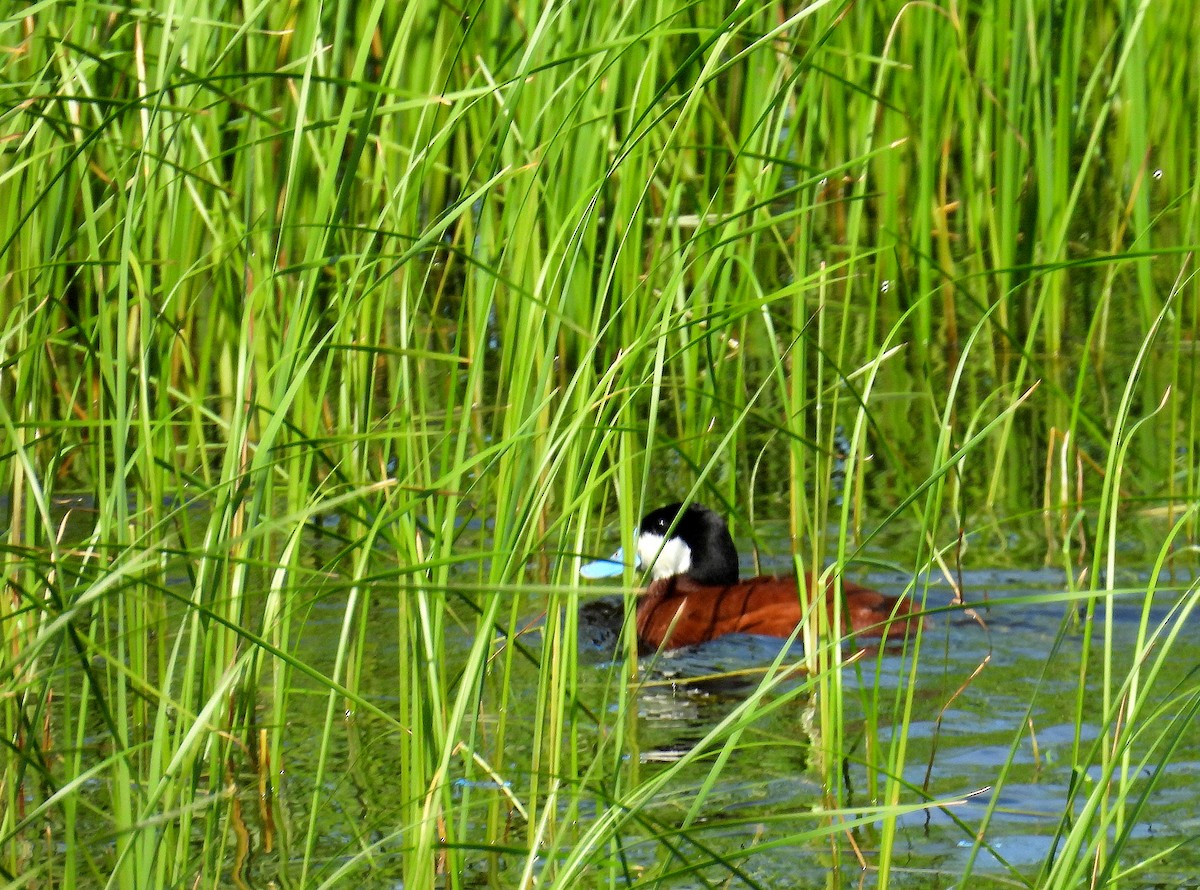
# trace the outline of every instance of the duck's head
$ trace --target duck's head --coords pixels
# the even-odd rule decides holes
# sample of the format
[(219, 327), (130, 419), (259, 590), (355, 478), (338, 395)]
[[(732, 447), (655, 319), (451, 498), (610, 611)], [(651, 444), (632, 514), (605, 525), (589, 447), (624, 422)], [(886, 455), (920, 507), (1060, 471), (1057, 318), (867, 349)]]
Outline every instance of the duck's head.
[[(676, 503), (653, 510), (644, 517), (638, 527), (634, 568), (648, 568), (652, 581), (684, 574), (698, 584), (728, 586), (738, 582), (738, 560), (736, 550), (726, 522), (715, 512), (699, 504), (691, 504), (685, 509), (682, 504)], [(603, 578), (620, 574), (626, 565), (623, 549), (617, 551), (610, 559), (593, 562), (581, 567), (580, 574), (587, 578)]]

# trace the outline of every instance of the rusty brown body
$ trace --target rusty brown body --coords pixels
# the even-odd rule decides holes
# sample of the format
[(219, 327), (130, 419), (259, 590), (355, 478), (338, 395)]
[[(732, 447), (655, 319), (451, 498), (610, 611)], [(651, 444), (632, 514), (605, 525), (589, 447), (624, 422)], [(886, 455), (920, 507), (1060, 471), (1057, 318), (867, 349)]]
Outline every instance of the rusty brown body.
[[(704, 585), (683, 574), (654, 581), (639, 600), (636, 617), (639, 646), (644, 651), (674, 648), (706, 642), (732, 632), (781, 637), (789, 637), (804, 618), (794, 579), (763, 576), (727, 585)], [(861, 637), (878, 638), (901, 637), (920, 623), (911, 603), (850, 582), (843, 581), (842, 630)], [(832, 580), (825, 590), (825, 604), (832, 622), (836, 592)], [(808, 583), (811, 591), (814, 581), (810, 576)]]

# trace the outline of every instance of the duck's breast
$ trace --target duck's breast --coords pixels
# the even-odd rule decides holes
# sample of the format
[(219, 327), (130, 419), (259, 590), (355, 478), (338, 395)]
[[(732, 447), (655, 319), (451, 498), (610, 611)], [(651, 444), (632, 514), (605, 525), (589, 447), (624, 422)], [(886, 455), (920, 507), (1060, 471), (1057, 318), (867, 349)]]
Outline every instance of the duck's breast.
[(654, 582), (639, 604), (637, 612), (638, 637), (644, 649), (673, 648), (704, 642), (732, 633), (746, 633), (782, 637), (790, 635), (800, 620), (801, 614), (795, 583), (790, 579), (769, 577), (757, 578), (727, 586), (708, 586), (696, 584), (684, 575)]

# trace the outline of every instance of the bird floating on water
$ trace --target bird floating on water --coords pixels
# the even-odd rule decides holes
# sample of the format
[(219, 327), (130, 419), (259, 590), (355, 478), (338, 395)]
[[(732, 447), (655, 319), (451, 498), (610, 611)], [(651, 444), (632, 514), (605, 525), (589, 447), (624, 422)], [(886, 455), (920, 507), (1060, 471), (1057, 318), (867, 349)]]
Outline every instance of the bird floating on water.
[[(651, 582), (638, 601), (636, 623), (639, 645), (643, 652), (694, 645), (735, 632), (788, 638), (804, 618), (794, 577), (761, 576), (739, 581), (737, 552), (725, 519), (705, 506), (674, 504), (655, 509), (643, 518), (637, 530), (635, 567), (649, 567)], [(842, 631), (852, 631), (856, 637), (899, 638), (922, 623), (911, 602), (843, 580)], [(612, 558), (585, 564), (579, 574), (590, 579), (618, 576), (625, 568), (624, 554), (620, 549)], [(826, 584), (825, 601), (832, 621), (836, 586), (832, 579)], [(806, 579), (810, 592), (817, 581), (811, 574)]]

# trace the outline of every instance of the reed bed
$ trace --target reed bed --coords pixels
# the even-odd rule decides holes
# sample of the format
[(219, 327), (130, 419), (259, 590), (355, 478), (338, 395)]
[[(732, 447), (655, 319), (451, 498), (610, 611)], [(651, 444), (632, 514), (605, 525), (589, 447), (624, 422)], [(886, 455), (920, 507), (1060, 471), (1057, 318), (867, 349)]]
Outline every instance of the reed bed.
[[(936, 880), (966, 887), (982, 862), (1003, 886), (1136, 886), (1192, 843), (1185, 829), (1144, 854), (1138, 819), (1180, 758), (1200, 700), (1192, 653), (1198, 450), (1197, 122), (1200, 21), (1190, 2), (768, 3), (183, 4), (164, 8), (46, 0), (4, 18), (0, 186), (0, 401), (4, 595), (0, 599), (0, 875), (10, 887), (337, 886), (792, 886), (752, 860), (770, 849), (800, 848), (833, 885), (916, 886), (899, 833), (922, 813), (956, 821), (970, 855)], [(627, 623), (620, 653), (598, 665), (580, 651), (578, 562), (610, 549), (648, 507), (690, 496), (730, 514), (743, 541), (765, 520), (784, 520), (798, 571), (839, 571), (881, 551), (931, 617), (900, 653), (854, 656), (827, 626), (803, 628), (803, 656), (780, 652), (708, 728), (661, 765), (640, 712), (655, 690)], [(1031, 708), (1058, 674), (1077, 676), (1066, 811), (1040, 861), (1009, 862), (989, 831), (1033, 727), (1016, 719), (990, 790), (913, 782), (938, 755), (909, 739), (908, 725), (927, 710), (919, 677), (981, 604), (926, 598), (971, 566), (1033, 563), (1061, 572), (1060, 592), (994, 601), (985, 623), (1040, 605), (1062, 618), (1041, 675), (1015, 678)], [(810, 805), (741, 817), (720, 807), (731, 764), (767, 752), (794, 757), (815, 787)], [(1133, 602), (1139, 617), (1132, 652), (1113, 642), (1114, 610)], [(981, 647), (975, 675), (956, 677), (936, 704), (937, 721), (989, 666)]]

